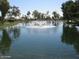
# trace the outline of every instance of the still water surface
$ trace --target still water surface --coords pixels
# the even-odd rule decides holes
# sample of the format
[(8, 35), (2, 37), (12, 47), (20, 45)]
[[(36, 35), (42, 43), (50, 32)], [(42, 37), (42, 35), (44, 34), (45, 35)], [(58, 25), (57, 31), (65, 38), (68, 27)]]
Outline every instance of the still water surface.
[[(79, 33), (76, 27), (65, 27), (61, 21), (56, 27), (48, 28), (42, 28), (44, 29), (36, 28), (28, 28), (27, 25), (23, 24), (25, 23), (19, 23), (22, 25), (20, 26), (9, 27), (5, 29), (0, 29), (0, 52), (0, 59), (2, 58), (15, 59), (78, 59), (79, 57)], [(5, 56), (3, 57), (1, 57), (1, 56)], [(7, 56), (9, 57), (6, 57)]]

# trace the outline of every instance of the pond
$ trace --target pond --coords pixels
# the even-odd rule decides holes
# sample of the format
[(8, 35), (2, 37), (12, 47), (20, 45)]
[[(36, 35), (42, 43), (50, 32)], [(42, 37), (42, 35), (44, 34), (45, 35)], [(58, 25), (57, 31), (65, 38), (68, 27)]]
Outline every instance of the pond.
[(39, 28), (35, 28), (27, 27), (29, 26), (25, 23), (18, 23), (17, 25), (13, 26), (6, 27), (3, 29), (4, 28), (0, 28), (0, 59), (4, 59), (2, 58), (7, 59), (78, 59), (79, 57), (79, 33), (78, 29), (79, 27), (71, 27), (65, 26), (64, 27), (63, 22), (59, 22), (57, 23), (59, 24), (54, 27)]

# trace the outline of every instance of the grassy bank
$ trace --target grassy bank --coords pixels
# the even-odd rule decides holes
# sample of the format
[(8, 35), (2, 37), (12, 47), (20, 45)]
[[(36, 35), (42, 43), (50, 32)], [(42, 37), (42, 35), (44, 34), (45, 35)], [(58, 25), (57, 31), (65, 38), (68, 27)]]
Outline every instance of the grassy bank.
[(15, 24), (26, 22), (24, 21), (12, 21), (14, 22), (5, 21), (1, 22), (3, 21), (0, 21), (0, 28), (8, 27), (10, 26), (17, 25)]

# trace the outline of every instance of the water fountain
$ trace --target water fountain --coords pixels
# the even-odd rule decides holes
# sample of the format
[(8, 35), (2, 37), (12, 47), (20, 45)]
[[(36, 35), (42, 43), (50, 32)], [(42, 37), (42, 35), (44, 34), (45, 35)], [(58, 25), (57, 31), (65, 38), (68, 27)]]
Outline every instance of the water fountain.
[(28, 23), (27, 24), (27, 28), (49, 28), (56, 27), (53, 23), (52, 21), (32, 21)]

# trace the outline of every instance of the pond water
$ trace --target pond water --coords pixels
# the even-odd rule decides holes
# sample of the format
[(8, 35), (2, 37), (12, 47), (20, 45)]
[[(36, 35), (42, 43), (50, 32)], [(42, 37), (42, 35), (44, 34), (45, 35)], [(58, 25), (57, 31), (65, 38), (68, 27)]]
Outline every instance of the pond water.
[(35, 28), (27, 27), (27, 24), (24, 23), (20, 23), (14, 26), (7, 27), (4, 29), (0, 28), (0, 59), (4, 59), (2, 58), (7, 59), (79, 59), (79, 34), (78, 27), (71, 27), (65, 26), (64, 27), (63, 22), (59, 22), (58, 25), (57, 25), (54, 27), (39, 28)]

